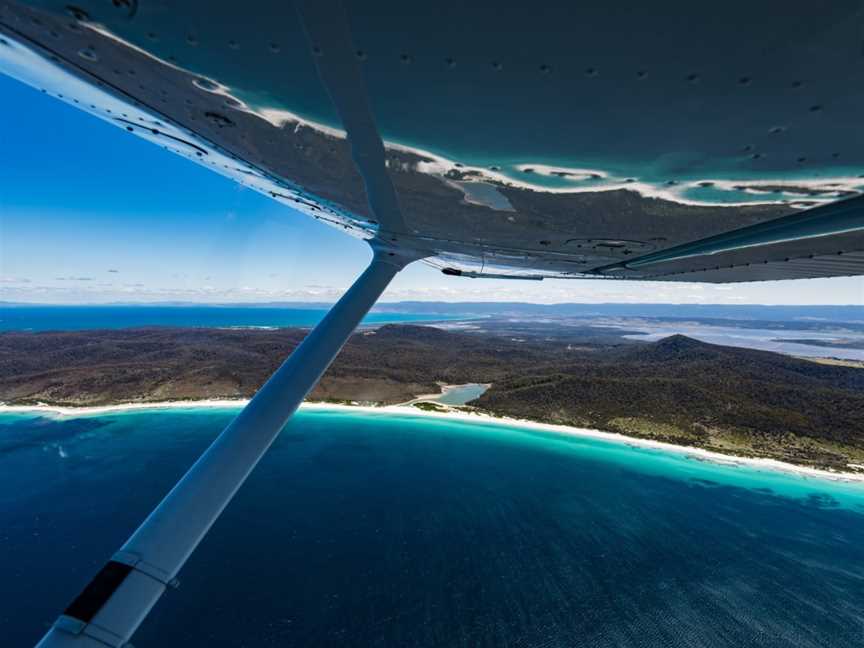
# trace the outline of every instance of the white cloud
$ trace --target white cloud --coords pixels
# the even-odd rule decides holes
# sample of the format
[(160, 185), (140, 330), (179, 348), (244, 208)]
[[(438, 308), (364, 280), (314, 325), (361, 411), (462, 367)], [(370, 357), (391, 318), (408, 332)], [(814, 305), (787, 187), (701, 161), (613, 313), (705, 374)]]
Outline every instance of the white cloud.
[[(661, 282), (627, 282), (607, 280), (546, 280), (542, 282), (529, 281), (474, 279), (444, 276), (429, 267), (411, 267), (399, 275), (382, 297), (382, 301), (514, 301), (544, 303), (659, 303), (664, 303), (864, 304), (864, 278), (855, 278), (720, 285)], [(312, 276), (319, 281), (307, 283), (287, 272), (283, 280), (275, 281), (264, 273), (235, 278), (228, 274), (228, 279), (208, 276), (180, 273), (159, 277), (147, 275), (134, 277), (122, 284), (94, 281), (89, 277), (71, 275), (43, 282), (9, 275), (0, 277), (1, 300), (48, 303), (82, 303), (186, 301), (203, 303), (292, 301), (335, 302), (351, 284), (351, 274), (338, 277)]]

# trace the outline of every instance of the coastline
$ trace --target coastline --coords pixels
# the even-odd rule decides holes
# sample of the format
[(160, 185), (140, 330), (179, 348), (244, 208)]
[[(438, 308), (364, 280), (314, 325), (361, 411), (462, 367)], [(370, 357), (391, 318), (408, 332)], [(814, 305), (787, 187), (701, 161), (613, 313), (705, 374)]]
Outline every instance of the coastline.
[[(299, 409), (308, 411), (327, 410), (373, 414), (429, 417), (447, 420), (491, 424), (548, 432), (568, 436), (597, 439), (607, 442), (663, 451), (683, 455), (693, 459), (731, 467), (747, 467), (828, 481), (864, 484), (864, 472), (843, 472), (803, 466), (768, 458), (731, 455), (698, 448), (624, 435), (619, 433), (547, 423), (455, 409), (445, 405), (443, 411), (430, 411), (404, 404), (384, 406), (352, 405), (315, 401), (302, 403)], [(101, 406), (83, 407), (66, 407), (43, 404), (31, 405), (8, 405), (0, 402), (0, 414), (39, 414), (73, 418), (81, 416), (93, 416), (121, 412), (173, 409), (237, 409), (248, 403), (249, 399), (214, 399), (201, 400), (125, 403)]]

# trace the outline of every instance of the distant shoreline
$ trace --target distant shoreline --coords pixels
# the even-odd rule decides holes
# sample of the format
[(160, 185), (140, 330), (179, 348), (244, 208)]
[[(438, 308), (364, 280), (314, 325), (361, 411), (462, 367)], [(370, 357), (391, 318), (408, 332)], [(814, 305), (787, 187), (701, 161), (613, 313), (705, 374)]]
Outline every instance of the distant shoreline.
[[(553, 424), (455, 409), (438, 403), (444, 411), (429, 411), (406, 405), (373, 406), (363, 405), (350, 405), (322, 402), (303, 402), (301, 410), (329, 410), (387, 415), (403, 415), (492, 424), (551, 432), (564, 435), (598, 439), (603, 441), (682, 454), (694, 459), (732, 467), (748, 466), (770, 471), (797, 475), (802, 478), (813, 478), (837, 482), (851, 482), (864, 484), (864, 472), (843, 472), (798, 465), (773, 459), (725, 454), (695, 447), (684, 446), (611, 432)], [(67, 407), (43, 404), (33, 405), (14, 405), (0, 404), (0, 415), (8, 413), (52, 414), (61, 417), (91, 416), (114, 413), (151, 410), (184, 409), (238, 409), (249, 403), (248, 399), (214, 399), (210, 400), (200, 400), (124, 403), (110, 405), (86, 407)]]

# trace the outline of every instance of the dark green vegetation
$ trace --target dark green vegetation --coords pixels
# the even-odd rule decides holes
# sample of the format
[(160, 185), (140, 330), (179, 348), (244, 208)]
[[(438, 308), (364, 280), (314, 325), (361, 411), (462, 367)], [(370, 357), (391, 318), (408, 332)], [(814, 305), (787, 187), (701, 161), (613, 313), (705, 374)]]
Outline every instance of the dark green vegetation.
[(414, 404), (413, 403), (413, 407), (426, 411), (437, 412), (447, 412), (448, 408), (433, 402), (422, 401)]
[[(471, 404), (492, 414), (601, 429), (737, 454), (766, 456), (804, 464), (845, 468), (847, 463), (864, 464), (864, 370), (826, 365), (768, 352), (710, 345), (677, 335), (652, 344), (621, 339), (626, 330), (536, 323), (484, 322), (482, 332), (447, 330), (423, 326), (389, 325), (355, 334), (310, 399), (340, 402), (400, 403), (419, 395), (438, 391), (438, 383), (492, 382), (492, 388)], [(0, 334), (0, 401), (21, 404), (46, 403), (77, 406), (130, 402), (249, 397), (306, 333), (297, 329), (267, 330), (155, 329)]]
[[(302, 329), (248, 330), (152, 328), (40, 333), (0, 333), (0, 400), (9, 403), (47, 403), (74, 406), (104, 405), (112, 403), (250, 397), (307, 333)], [(439, 392), (438, 383), (492, 382), (505, 378), (510, 372), (528, 367), (542, 368), (558, 358), (541, 342), (526, 344), (499, 337), (454, 333), (424, 326), (390, 325), (355, 333), (309, 398), (336, 402), (355, 401), (391, 404), (408, 401), (417, 395)]]
[(654, 343), (610, 349), (599, 355), (579, 354), (552, 371), (531, 371), (498, 382), (473, 404), (501, 414), (536, 420), (618, 431), (625, 434), (697, 446), (728, 453), (765, 456), (798, 463), (838, 467), (864, 460), (864, 371), (856, 368), (823, 365), (770, 352), (711, 345), (678, 335)]

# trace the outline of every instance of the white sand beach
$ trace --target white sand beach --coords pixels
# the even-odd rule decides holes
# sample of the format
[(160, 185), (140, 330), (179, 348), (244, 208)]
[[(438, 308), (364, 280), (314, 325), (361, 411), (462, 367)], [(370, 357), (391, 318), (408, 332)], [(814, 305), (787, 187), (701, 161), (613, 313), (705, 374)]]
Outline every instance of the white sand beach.
[[(393, 415), (428, 417), (477, 423), (499, 425), (602, 440), (607, 442), (660, 450), (682, 454), (694, 459), (730, 466), (746, 466), (759, 469), (793, 474), (803, 478), (812, 478), (835, 481), (864, 483), (864, 468), (854, 464), (848, 464), (854, 470), (862, 468), (862, 472), (841, 472), (796, 465), (772, 459), (723, 454), (699, 448), (675, 445), (670, 443), (633, 437), (611, 432), (538, 422), (529, 420), (495, 416), (477, 411), (453, 408), (436, 402), (442, 411), (425, 410), (406, 404), (386, 406), (349, 405), (320, 402), (304, 402), (300, 408), (307, 411), (324, 410), (355, 412), (384, 416)], [(26, 413), (71, 418), (121, 412), (167, 409), (191, 409), (195, 408), (238, 409), (247, 404), (249, 400), (212, 400), (144, 402), (88, 407), (63, 407), (44, 404), (32, 405), (9, 405), (0, 403), (0, 413)]]

